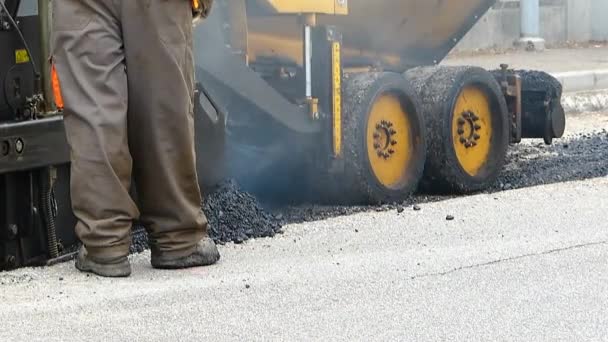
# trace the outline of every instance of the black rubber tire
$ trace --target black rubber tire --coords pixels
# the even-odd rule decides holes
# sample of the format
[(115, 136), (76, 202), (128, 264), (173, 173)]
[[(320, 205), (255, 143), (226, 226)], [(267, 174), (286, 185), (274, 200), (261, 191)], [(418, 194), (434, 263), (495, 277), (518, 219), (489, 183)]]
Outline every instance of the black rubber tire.
[[(499, 85), (491, 73), (481, 68), (475, 67), (442, 67), (437, 66), (412, 69), (405, 73), (405, 77), (413, 84), (421, 101), (422, 109), (426, 126), (428, 146), (427, 159), (422, 185), (424, 190), (441, 193), (469, 193), (483, 190), (491, 186), (496, 180), (503, 168), (509, 143), (509, 125), (507, 104)], [(472, 176), (462, 168), (454, 150), (452, 136), (453, 109), (461, 90), (470, 85), (475, 85), (483, 88), (490, 99), (492, 108), (493, 135), (491, 141), (490, 154), (487, 162), (479, 174)]]
[[(419, 112), (420, 107), (414, 91), (402, 75), (395, 73), (366, 73), (345, 76), (344, 112), (343, 119), (343, 141), (344, 175), (335, 180), (343, 185), (340, 195), (341, 202), (368, 204), (391, 203), (400, 202), (408, 198), (416, 189), (422, 177), (426, 153), (425, 127)], [(368, 157), (366, 136), (368, 120), (372, 107), (379, 96), (388, 93), (397, 94), (403, 100), (403, 104), (409, 117), (415, 139), (413, 157), (410, 162), (410, 166), (406, 171), (406, 180), (394, 187), (387, 187), (379, 182), (373, 171)]]

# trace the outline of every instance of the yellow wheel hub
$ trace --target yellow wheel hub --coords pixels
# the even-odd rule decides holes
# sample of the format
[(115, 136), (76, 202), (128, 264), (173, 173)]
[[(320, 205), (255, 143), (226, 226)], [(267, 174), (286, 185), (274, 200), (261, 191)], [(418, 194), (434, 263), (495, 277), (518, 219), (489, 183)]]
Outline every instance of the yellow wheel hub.
[(407, 172), (413, 151), (411, 124), (409, 117), (398, 96), (394, 94), (384, 94), (377, 99), (373, 106), (370, 114), (368, 118), (366, 137), (368, 156), (373, 172), (380, 183), (387, 187), (397, 187), (405, 181), (407, 181)]
[(492, 127), (492, 116), (491, 105), (486, 92), (474, 86), (468, 86), (462, 90), (456, 101), (454, 108), (452, 127), (453, 144), (456, 155), (461, 166), (469, 175), (474, 176), (478, 175), (487, 162), (491, 151)]

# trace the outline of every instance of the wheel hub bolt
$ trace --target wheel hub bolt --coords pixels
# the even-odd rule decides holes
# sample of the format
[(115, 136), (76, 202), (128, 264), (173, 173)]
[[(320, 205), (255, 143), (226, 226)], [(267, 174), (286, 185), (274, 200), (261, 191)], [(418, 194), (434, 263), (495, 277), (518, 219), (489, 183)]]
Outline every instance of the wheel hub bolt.
[[(373, 146), (377, 153), (378, 157), (386, 159), (390, 158), (397, 151), (389, 147), (397, 145), (397, 141), (393, 138), (397, 133), (392, 122), (385, 120), (381, 120), (376, 126), (376, 131), (373, 135), (374, 140), (374, 144)], [(382, 139), (384, 136), (386, 140)]]
[[(481, 125), (474, 123), (480, 119), (477, 115), (471, 111), (466, 111), (461, 114), (461, 117), (457, 119), (458, 127), (457, 133), (460, 136), (459, 141), (467, 148), (477, 146), (477, 141), (481, 139), (481, 136), (477, 132), (482, 129)], [(468, 124), (471, 131), (469, 135), (465, 136), (466, 131), (464, 126)]]

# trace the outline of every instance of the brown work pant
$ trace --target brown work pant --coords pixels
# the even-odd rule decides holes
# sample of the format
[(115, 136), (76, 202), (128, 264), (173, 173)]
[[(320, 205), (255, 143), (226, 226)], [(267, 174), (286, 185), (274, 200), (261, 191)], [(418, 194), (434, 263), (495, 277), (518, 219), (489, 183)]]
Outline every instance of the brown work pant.
[[(53, 57), (61, 87), (64, 103), (65, 125), (72, 156), (71, 177), (72, 206), (78, 221), (75, 232), (93, 257), (114, 258), (127, 255), (130, 243), (130, 231), (133, 220), (138, 219), (147, 227), (152, 248), (169, 256), (181, 257), (189, 254), (206, 233), (207, 221), (201, 209), (201, 198), (195, 164), (193, 101), (194, 81), (192, 42), (192, 14), (190, 0), (53, 0)], [(130, 193), (131, 179), (135, 181), (138, 203), (133, 202)]]

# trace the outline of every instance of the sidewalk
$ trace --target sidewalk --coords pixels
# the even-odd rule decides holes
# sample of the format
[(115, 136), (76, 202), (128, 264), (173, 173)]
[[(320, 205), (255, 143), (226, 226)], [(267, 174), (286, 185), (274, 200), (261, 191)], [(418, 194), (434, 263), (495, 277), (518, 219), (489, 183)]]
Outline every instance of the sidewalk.
[(501, 54), (457, 54), (449, 56), (441, 64), (446, 65), (474, 65), (489, 69), (498, 69), (501, 63), (507, 63), (510, 68), (540, 70), (548, 72), (560, 80), (564, 86), (564, 92), (569, 93), (608, 90), (608, 45), (598, 45), (585, 48), (559, 49), (553, 49), (539, 52), (514, 51)]

